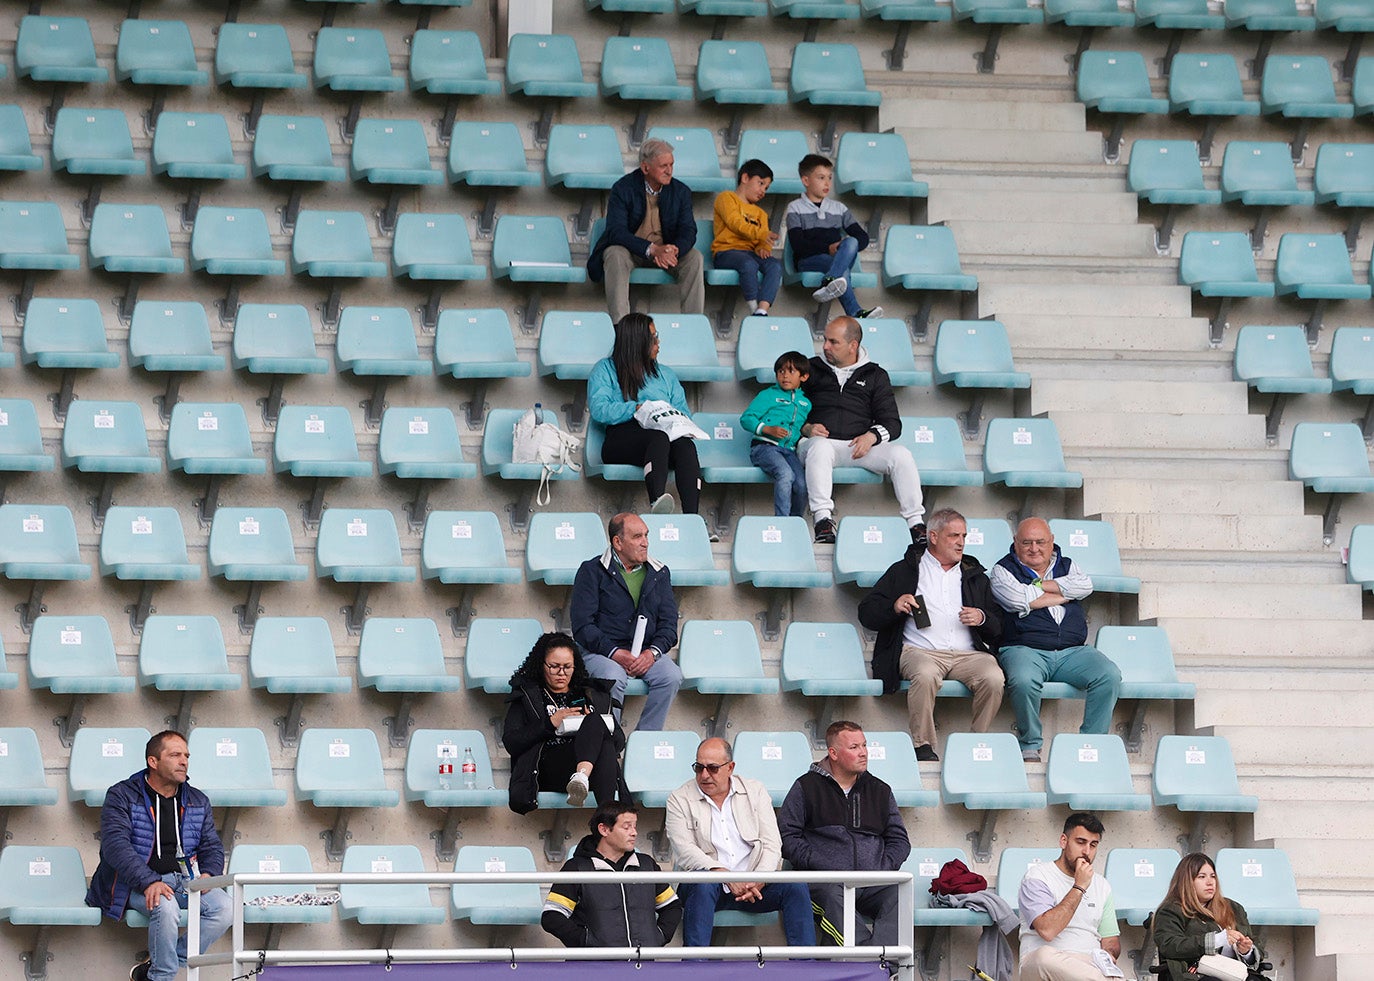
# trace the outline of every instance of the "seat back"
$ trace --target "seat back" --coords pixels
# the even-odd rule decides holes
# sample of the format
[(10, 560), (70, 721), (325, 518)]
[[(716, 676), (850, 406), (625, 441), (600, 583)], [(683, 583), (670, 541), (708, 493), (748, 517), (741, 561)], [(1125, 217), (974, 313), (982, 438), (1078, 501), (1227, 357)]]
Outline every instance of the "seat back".
[(30, 14), (21, 18), (15, 46), (15, 62), (18, 75), (40, 81), (73, 82), (92, 82), (105, 81), (109, 73), (98, 66), (91, 29), (85, 19), (76, 17), (55, 17)]
[(1089, 50), (1083, 52), (1079, 61), (1077, 77), (1077, 98), (1092, 109), (1105, 100), (1122, 100), (1151, 99), (1152, 95), (1147, 68), (1143, 56), (1137, 51), (1111, 51)]
[(436, 365), (457, 377), (521, 377), (530, 374), (530, 364), (518, 356), (508, 314), (503, 308), (461, 310), (448, 308), (440, 313), (434, 342)]
[(567, 237), (562, 220), (556, 217), (503, 215), (497, 222), (492, 249), (494, 275), (510, 275), (511, 266), (532, 266), (571, 267), (572, 261)]
[(585, 380), (596, 363), (611, 353), (614, 340), (614, 328), (608, 314), (600, 310), (578, 311), (549, 310), (545, 312), (541, 325), (537, 356), (539, 375), (544, 376), (552, 374), (563, 380)]
[(216, 509), (212, 522), (208, 547), (208, 564), (210, 573), (232, 580), (262, 580), (305, 579), (307, 567), (297, 563), (290, 524), (285, 511), (280, 508), (243, 508), (222, 506)]
[(161, 689), (184, 690), (229, 690), (239, 688), (238, 674), (229, 675), (225, 641), (217, 618), (209, 615), (191, 616), (151, 615), (145, 621), (140, 638), (138, 674), (141, 686), (152, 684)]
[(79, 259), (71, 253), (61, 211), (56, 203), (49, 201), (0, 202), (0, 268), (62, 269), (79, 267)]
[(1125, 685), (1180, 685), (1171, 646), (1165, 628), (1157, 626), (1131, 626), (1103, 625), (1098, 630), (1093, 644), (1119, 667)]
[(0, 428), (0, 471), (45, 470), (52, 468), (52, 457), (44, 451), (41, 430), (33, 403), (25, 399), (0, 399), (0, 416), (5, 422)]
[(913, 803), (908, 798), (912, 795), (935, 796), (933, 791), (928, 791), (924, 788), (914, 747), (908, 732), (866, 730), (868, 772), (888, 783), (899, 798), (899, 806), (909, 806)]
[(1063, 555), (1076, 563), (1092, 578), (1123, 578), (1120, 551), (1114, 527), (1110, 522), (1069, 519), (1051, 519), (1049, 525), (1052, 534)]
[(106, 471), (123, 472), (127, 469), (157, 471), (160, 466), (142, 467), (139, 463), (150, 459), (156, 464), (156, 458), (150, 458), (148, 442), (141, 406), (133, 402), (107, 402), (81, 399), (73, 403), (64, 425), (62, 451), (64, 465)]
[(0, 852), (0, 918), (17, 925), (76, 925), (99, 926), (102, 916), (100, 909), (85, 905), (87, 877), (79, 850), (72, 846), (7, 844)]
[(412, 89), (440, 93), (463, 94), (493, 94), (499, 90), (499, 84), (487, 78), (486, 60), (479, 37), (473, 31), (452, 31), (421, 29), (412, 34), (410, 49), (409, 74)]
[(1249, 382), (1253, 384), (1255, 380), (1283, 378), (1294, 379), (1311, 379), (1314, 375), (1305, 329), (1299, 326), (1244, 325), (1237, 334), (1233, 373), (1236, 380)]
[[(1318, 149), (1313, 177), (1318, 204), (1334, 201), (1338, 204), (1367, 204), (1369, 196), (1374, 195), (1374, 146), (1363, 144), (1325, 142)], [(1342, 196), (1357, 196), (1366, 200), (1345, 202)]]
[(416, 279), (485, 278), (485, 269), (475, 264), (466, 220), (460, 215), (410, 212), (398, 216), (393, 242), (392, 260), (396, 272)]
[(96, 206), (92, 219), (88, 247), (92, 267), (102, 267), (114, 272), (146, 272), (155, 273), (180, 272), (184, 265), (183, 260), (173, 256), (166, 218), (160, 206), (103, 203)]
[(442, 645), (435, 622), (427, 617), (409, 618), (370, 617), (363, 626), (358, 653), (358, 672), (361, 683), (374, 685), (383, 690), (395, 690), (406, 683), (405, 678), (425, 679), (431, 677), (444, 677), (447, 673)]
[[(690, 620), (683, 624), (679, 640), (678, 661), (686, 686), (719, 692), (729, 690), (727, 679), (759, 681), (764, 679), (760, 643), (752, 622), (741, 620)], [(699, 684), (707, 678), (708, 682), (704, 687)]]
[[(711, 440), (698, 443), (698, 455), (701, 466), (719, 471), (723, 468), (734, 468), (730, 482), (768, 482), (769, 478), (751, 462), (749, 456), (752, 437), (750, 433), (741, 427), (738, 414), (696, 412), (692, 417), (695, 423), (711, 435)], [(740, 480), (740, 475), (747, 475), (748, 480)]]
[(721, 364), (716, 345), (715, 335), (709, 318), (703, 314), (689, 314), (652, 312), (652, 316), (660, 342), (658, 362), (672, 368), (682, 382), (707, 381), (727, 381), (730, 377), (730, 370)]
[(22, 341), (24, 363), (37, 363), (43, 367), (95, 367), (118, 366), (118, 355), (109, 351), (101, 309), (95, 300), (84, 298), (60, 298), (36, 297), (30, 303), (24, 323)]
[(623, 176), (626, 169), (621, 154), (618, 136), (613, 126), (601, 125), (556, 124), (552, 127), (549, 134), (545, 162), (545, 184), (550, 187), (562, 185), (572, 188), (592, 188), (607, 189)]
[[(783, 642), (780, 673), (783, 689), (789, 691), (801, 690), (805, 692), (810, 682), (831, 682), (860, 683), (855, 687), (868, 687), (871, 683), (857, 629), (849, 622), (801, 622), (795, 620), (788, 625)], [(880, 682), (876, 693), (882, 692)]]
[(146, 728), (138, 727), (115, 728), (83, 726), (74, 734), (68, 771), (68, 801), (83, 801), (88, 807), (102, 807), (109, 787), (146, 768), (144, 751), (151, 734)]
[(780, 806), (795, 780), (807, 771), (814, 761), (810, 740), (804, 733), (793, 731), (741, 731), (736, 733), (733, 745), (733, 757), (743, 772), (763, 783), (772, 798), (775, 807)]
[[(0, 727), (0, 745), (5, 748), (0, 754), (0, 806), (56, 804), (57, 792), (48, 786), (44, 770), (44, 761), (35, 732), (29, 727)], [(0, 890), (4, 879), (0, 876)]]
[(974, 516), (966, 516), (967, 537), (965, 543), (965, 554), (975, 557), (989, 570), (1003, 557), (1007, 554), (1011, 546), (1013, 535), (1012, 528), (1004, 518), (985, 518)]
[(795, 516), (769, 516), (747, 515), (740, 518), (736, 526), (732, 552), (732, 563), (735, 581), (756, 581), (758, 576), (770, 573), (817, 572), (817, 566), (811, 539), (811, 530), (804, 518)]
[(704, 521), (698, 514), (673, 514), (667, 515), (647, 513), (640, 515), (648, 527), (650, 556), (669, 567), (674, 585), (707, 585), (719, 580), (719, 584), (724, 585), (726, 581), (725, 573), (715, 567), (708, 531)]
[(745, 318), (740, 325), (736, 349), (736, 379), (750, 379), (769, 386), (775, 382), (774, 362), (785, 352), (796, 350), (805, 354), (814, 350), (815, 345), (809, 324), (803, 317), (784, 317), (771, 315)]
[(268, 114), (259, 118), (253, 145), (252, 166), (254, 175), (276, 180), (340, 181), (346, 177), (345, 168), (334, 165), (330, 140), (323, 118), (311, 116), (291, 116)]
[(1052, 863), (1062, 854), (1058, 848), (1037, 848), (1009, 847), (1002, 850), (998, 865), (996, 892), (1015, 911), (1019, 913), (1019, 889), (1027, 871), (1031, 866), (1046, 863)]
[(193, 113), (164, 110), (158, 117), (152, 150), (154, 173), (165, 173), (177, 178), (216, 180), (236, 179), (244, 176), (245, 168), (235, 160), (227, 122), (220, 113)]
[(230, 22), (220, 25), (217, 36), (215, 59), (216, 84), (250, 88), (295, 88), (304, 86), (306, 78), (295, 70), (289, 38), (283, 25), (276, 23), (251, 23)]
[(1157, 805), (1161, 798), (1189, 794), (1212, 796), (1241, 794), (1230, 743), (1223, 736), (1165, 735), (1160, 738), (1154, 761), (1153, 786)]
[[(135, 305), (129, 331), (130, 364), (144, 367), (149, 371), (172, 370), (202, 371), (223, 369), (225, 359), (214, 352), (207, 314), (203, 303), (192, 301), (156, 301), (140, 300)], [(201, 214), (213, 209), (201, 208)]]
[(291, 690), (296, 680), (311, 679), (334, 679), (340, 676), (334, 644), (327, 621), (320, 617), (260, 617), (254, 627), (249, 654), (249, 673), (254, 687), (279, 687), (283, 690)]
[(361, 212), (303, 210), (298, 214), (292, 238), (291, 249), (293, 267), (296, 272), (308, 271), (314, 276), (379, 276), (385, 274), (386, 267), (374, 260), (370, 236), (365, 218)]
[(1208, 283), (1258, 283), (1258, 275), (1249, 237), (1245, 232), (1189, 232), (1184, 235), (1180, 253), (1179, 282), (1197, 289)]
[[(433, 904), (428, 885), (421, 883), (352, 883), (340, 885), (340, 917), (358, 919), (362, 922), (427, 922), (429, 917), (412, 919), (406, 914), (413, 910), (428, 910)], [(422, 873), (427, 871), (418, 847), (408, 844), (379, 844), (375, 845), (350, 845), (344, 853), (341, 869), (342, 873)]]
[[(538, 923), (542, 910), (542, 900), (539, 885), (535, 883), (470, 883), (453, 886), (451, 892), (451, 908), (454, 916), (484, 923), (501, 922)], [(525, 846), (464, 845), (457, 851), (454, 872), (484, 872), (493, 874), (537, 871), (533, 854)]]
[(388, 508), (356, 509), (330, 508), (322, 515), (318, 531), (316, 557), (317, 575), (331, 577), (341, 581), (406, 581), (413, 577), (413, 570), (406, 564), (402, 555), (399, 534), (394, 515)]
[(379, 467), (382, 473), (394, 473), (405, 469), (401, 476), (411, 476), (409, 464), (419, 468), (414, 476), (425, 477), (424, 465), (444, 465), (465, 463), (455, 416), (448, 407), (405, 408), (391, 407), (384, 412), (379, 433), (378, 452)]
[(752, 159), (760, 159), (769, 166), (774, 175), (769, 187), (769, 194), (780, 195), (801, 194), (802, 186), (797, 170), (800, 160), (811, 151), (805, 134), (798, 130), (773, 130), (752, 129), (741, 132), (737, 160), (737, 168)]
[(337, 406), (299, 406), (289, 405), (282, 408), (275, 435), (273, 452), (278, 472), (291, 465), (306, 462), (356, 462), (360, 460), (351, 417), (347, 409)]
[(902, 559), (911, 543), (911, 539), (905, 519), (898, 516), (865, 516), (845, 515), (839, 521), (834, 557), (834, 574), (837, 582), (854, 582), (865, 588), (872, 586), (889, 567)]
[(475, 186), (508, 186), (539, 183), (540, 177), (529, 170), (520, 132), (515, 123), (502, 121), (478, 122), (455, 122), (450, 142), (448, 165), (450, 181)]
[(1320, 478), (1370, 478), (1371, 472), (1367, 452), (1359, 425), (1352, 423), (1299, 423), (1293, 427), (1290, 448), (1290, 478), (1308, 481)]
[(889, 228), (884, 247), (884, 272), (888, 275), (901, 275), (914, 273), (939, 276), (962, 276), (963, 272), (952, 230), (945, 226), (896, 225)]
[(429, 359), (420, 359), (411, 312), (404, 307), (351, 305), (343, 309), (338, 323), (335, 350), (336, 367), (362, 375), (424, 375), (432, 373), (432, 365)]
[(61, 579), (87, 579), (90, 574), (89, 565), (82, 564), (73, 516), (69, 508), (61, 505), (7, 504), (0, 507), (0, 569), (8, 578)]
[(673, 90), (678, 88), (676, 67), (667, 39), (652, 37), (608, 37), (603, 47), (600, 80), (603, 94), (618, 95), (624, 98), (640, 98), (637, 94), (627, 95), (625, 90), (640, 91), (662, 88)]
[[(848, 132), (841, 137), (836, 161), (835, 186), (837, 193), (877, 193), (891, 194), (898, 186), (914, 184), (910, 152), (904, 138), (897, 133)], [(875, 185), (872, 192), (859, 185)]]
[[(405, 773), (406, 799), (422, 801), (427, 793), (441, 791), (440, 784), (439, 767), (441, 760), (452, 766), (449, 790), (464, 790), (462, 768), (466, 754), (471, 753), (476, 768), (474, 792), (487, 792), (495, 789), (491, 762), (483, 733), (470, 729), (416, 729), (411, 734), (407, 749)], [(437, 630), (432, 641), (438, 644)]]
[(313, 328), (309, 312), (302, 304), (267, 304), (245, 303), (239, 306), (235, 322), (232, 350), (233, 366), (257, 373), (299, 373), (309, 371), (317, 359)]
[[(1176, 107), (1195, 103), (1218, 102), (1242, 102), (1245, 98), (1239, 69), (1233, 54), (1212, 52), (1199, 54), (1178, 52), (1170, 65), (1168, 89), (1170, 102)], [(1205, 14), (1206, 8), (1205, 1), (1201, 6)]]
[(285, 262), (275, 257), (266, 218), (261, 210), (253, 208), (227, 208), (202, 206), (197, 211), (191, 242), (192, 267), (196, 269), (205, 269), (212, 274), (245, 275), (279, 274), (285, 271)]
[(1233, 140), (1227, 144), (1221, 171), (1221, 189), (1226, 195), (1257, 191), (1297, 191), (1295, 168), (1288, 145), (1280, 142), (1262, 142)]
[[(304, 845), (279, 842), (260, 844), (234, 842), (226, 871), (228, 874), (245, 873), (261, 873), (310, 874), (314, 872), (308, 850)], [(283, 897), (295, 895), (302, 892), (315, 893), (318, 887), (297, 883), (284, 883), (280, 885), (258, 885), (244, 886), (244, 899), (249, 902), (255, 899), (279, 896)], [(245, 906), (245, 920), (254, 912), (254, 907)], [(325, 922), (330, 918), (326, 907)], [(304, 906), (303, 910), (317, 909)]]
[(1110, 886), (1117, 917), (1133, 925), (1139, 925), (1160, 906), (1165, 896), (1169, 882), (1180, 859), (1178, 852), (1172, 849), (1113, 848), (1108, 854), (1104, 873)]
[[(201, 85), (207, 81), (207, 73), (197, 69), (194, 45), (187, 25), (181, 21), (137, 19), (128, 20), (121, 24), (116, 50), (116, 68), (119, 79), (147, 85)], [(158, 129), (163, 125), (163, 117), (159, 116)]]
[(1374, 330), (1358, 327), (1342, 327), (1334, 333), (1330, 358), (1330, 374), (1337, 389), (1358, 388), (1362, 382), (1374, 382)]
[(949, 320), (941, 323), (936, 337), (933, 358), (933, 374), (938, 383), (952, 382), (958, 386), (961, 373), (1003, 373), (1015, 370), (1007, 329), (999, 320)]
[[(490, 511), (432, 511), (426, 520), (421, 550), (421, 568), (426, 578), (453, 576), (455, 569), (476, 572), (482, 570), (508, 570), (506, 547), (499, 518)], [(519, 577), (519, 573), (515, 571), (515, 582)], [(456, 581), (467, 581), (462, 578), (455, 577)]]
[(1281, 237), (1275, 265), (1275, 284), (1281, 291), (1284, 287), (1295, 288), (1305, 286), (1346, 286), (1354, 283), (1353, 272), (1343, 235), (1335, 233), (1323, 234), (1286, 233)]
[(773, 84), (765, 50), (761, 43), (753, 41), (723, 40), (706, 40), (700, 45), (697, 63), (696, 84), (699, 98), (710, 99), (724, 103), (765, 101), (764, 94), (773, 92)]
[(441, 182), (440, 174), (433, 172), (424, 126), (416, 119), (360, 119), (355, 130), (351, 154), (351, 164), (354, 177), (382, 184), (436, 184)]
[(945, 485), (976, 485), (982, 482), (982, 475), (970, 469), (965, 456), (964, 441), (956, 419), (945, 417), (902, 417), (902, 432), (896, 442), (910, 451), (923, 475), (929, 473), (929, 483)]
[(466, 686), (470, 689), (479, 687), (492, 694), (503, 694), (510, 692), (509, 679), (533, 648), (535, 643), (545, 630), (540, 621), (535, 619), (477, 618), (470, 623), (463, 667)]
[[(1265, 59), (1261, 85), (1261, 102), (1268, 110), (1307, 106), (1320, 106), (1335, 105), (1337, 101), (1331, 64), (1326, 57), (1284, 55)], [(1292, 5), (1291, 13), (1296, 13), (1296, 5)]]
[(1129, 758), (1121, 737), (1111, 734), (1058, 733), (1051, 743), (1046, 774), (1046, 787), (1051, 803), (1065, 802), (1078, 794), (1134, 796)]
[(1226, 896), (1244, 906), (1253, 924), (1292, 925), (1311, 925), (1318, 921), (1318, 910), (1303, 907), (1299, 898), (1291, 862), (1286, 852), (1278, 848), (1221, 848), (1216, 855), (1217, 880), (1225, 882)]
[(871, 104), (866, 97), (869, 93), (857, 48), (853, 44), (837, 43), (803, 42), (793, 47), (790, 77), (790, 97), (792, 101), (816, 101), (822, 104)]
[(116, 109), (86, 109), (67, 106), (59, 109), (53, 126), (52, 153), (54, 170), (67, 170), (73, 173), (122, 174), (143, 173), (147, 165), (134, 158), (131, 133), (124, 113)]
[(708, 128), (674, 128), (655, 126), (647, 134), (648, 138), (665, 140), (673, 149), (674, 159), (674, 177), (697, 193), (716, 192), (734, 189), (737, 185), (736, 175), (723, 176), (713, 133)]
[(321, 27), (317, 33), (313, 62), (314, 86), (344, 91), (364, 91), (395, 90), (401, 87), (401, 80), (391, 78), (391, 61), (387, 50), (385, 36), (380, 30), (352, 27)]
[(241, 403), (200, 403), (180, 402), (174, 407), (167, 439), (168, 467), (193, 473), (264, 472), (265, 464), (255, 456), (245, 411)]
[(693, 777), (691, 768), (701, 736), (697, 731), (635, 731), (629, 735), (624, 753), (623, 770), (627, 786), (643, 807), (663, 807), (670, 793)]
[(199, 577), (199, 565), (190, 565), (180, 513), (173, 507), (113, 506), (107, 511), (102, 529), (100, 545), (101, 575), (115, 575), (123, 579), (193, 579)]
[(942, 848), (913, 846), (909, 855), (901, 868), (913, 875), (914, 905), (915, 911), (932, 908), (930, 885), (948, 862), (958, 860), (968, 866), (969, 858), (962, 848)]
[(865, 318), (861, 323), (862, 343), (871, 360), (883, 366), (894, 386), (929, 384), (928, 375), (917, 370), (909, 329), (905, 321), (898, 318)]
[(527, 578), (542, 580), (551, 584), (571, 584), (582, 561), (602, 555), (609, 543), (602, 517), (594, 512), (554, 512), (544, 511), (531, 515), (528, 529), (525, 562)]
[(1050, 418), (1003, 419), (989, 420), (984, 453), (985, 470), (990, 477), (1016, 472), (1060, 473), (1066, 469), (1062, 449), (1056, 427)]
[(187, 738), (192, 761), (187, 772), (194, 785), (209, 796), (213, 804), (221, 806), (270, 806), (286, 804), (286, 793), (275, 786), (270, 753), (262, 730), (255, 727), (221, 728), (199, 726), (193, 729)]
[(1127, 178), (1130, 189), (1137, 194), (1143, 196), (1155, 191), (1170, 190), (1204, 190), (1203, 175), (1196, 144), (1192, 141), (1172, 140), (1137, 140), (1132, 144)]
[(309, 728), (300, 734), (295, 773), (296, 799), (316, 796), (329, 791), (373, 791), (386, 788), (380, 750), (376, 735), (370, 729), (326, 728)]
[(946, 796), (990, 793), (1023, 792), (1029, 789), (1021, 751), (1014, 734), (1007, 732), (995, 733), (951, 733), (947, 738), (941, 775), (942, 791)]
[(581, 94), (581, 88), (584, 84), (580, 56), (574, 39), (570, 35), (520, 33), (509, 38), (506, 67), (506, 89), (508, 93), (545, 94), (544, 87), (552, 87), (548, 94)]

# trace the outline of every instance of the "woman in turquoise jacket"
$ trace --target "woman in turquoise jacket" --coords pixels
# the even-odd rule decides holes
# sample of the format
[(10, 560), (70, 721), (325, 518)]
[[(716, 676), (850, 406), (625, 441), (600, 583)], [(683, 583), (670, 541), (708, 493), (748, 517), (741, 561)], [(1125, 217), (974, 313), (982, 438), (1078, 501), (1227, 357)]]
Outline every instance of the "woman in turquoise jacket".
[(595, 364), (588, 379), (588, 403), (592, 419), (605, 428), (602, 462), (644, 467), (651, 512), (668, 513), (675, 509), (673, 498), (666, 492), (668, 472), (673, 470), (683, 513), (698, 513), (700, 490), (700, 466), (694, 439), (683, 437), (670, 441), (665, 432), (643, 428), (634, 418), (635, 410), (646, 401), (665, 401), (684, 414), (690, 415), (682, 386), (671, 368), (658, 363), (659, 339), (652, 319), (644, 313), (630, 312), (615, 325), (615, 338), (611, 355)]

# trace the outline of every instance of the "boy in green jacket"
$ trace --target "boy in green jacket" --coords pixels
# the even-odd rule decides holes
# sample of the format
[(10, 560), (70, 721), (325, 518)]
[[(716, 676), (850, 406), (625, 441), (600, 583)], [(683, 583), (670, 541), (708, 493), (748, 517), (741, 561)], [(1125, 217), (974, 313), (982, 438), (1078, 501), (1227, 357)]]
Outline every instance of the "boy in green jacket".
[(741, 417), (741, 425), (753, 435), (749, 459), (773, 479), (775, 516), (804, 516), (808, 501), (804, 470), (796, 449), (804, 425), (812, 404), (800, 387), (809, 376), (809, 357), (801, 352), (789, 351), (779, 356), (775, 362), (776, 383), (755, 397)]

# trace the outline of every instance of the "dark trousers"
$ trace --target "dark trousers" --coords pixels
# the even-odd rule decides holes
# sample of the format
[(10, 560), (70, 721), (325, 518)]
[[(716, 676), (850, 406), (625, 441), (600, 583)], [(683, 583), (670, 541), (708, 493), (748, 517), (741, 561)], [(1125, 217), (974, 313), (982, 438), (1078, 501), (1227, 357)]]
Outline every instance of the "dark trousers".
[[(856, 946), (879, 945), (895, 945), (898, 941), (897, 916), (899, 896), (897, 885), (863, 887), (856, 889), (855, 904), (856, 910), (854, 940)], [(817, 934), (820, 942), (842, 946), (843, 928), (843, 886), (836, 884), (810, 884), (810, 894), (813, 902), (821, 908), (825, 922), (821, 923)]]
[(588, 761), (594, 765), (589, 779), (589, 786), (598, 804), (615, 800), (629, 800), (629, 794), (625, 789), (615, 741), (599, 715), (592, 715), (585, 718), (571, 742), (546, 743), (541, 752), (539, 766), (539, 790), (546, 792), (564, 792), (578, 762)]
[(683, 513), (698, 514), (700, 490), (700, 466), (694, 440), (684, 437), (670, 442), (666, 433), (658, 430), (647, 430), (633, 420), (607, 427), (602, 452), (603, 463), (644, 466), (646, 486), (651, 502), (666, 492), (668, 472), (675, 471), (677, 488)]

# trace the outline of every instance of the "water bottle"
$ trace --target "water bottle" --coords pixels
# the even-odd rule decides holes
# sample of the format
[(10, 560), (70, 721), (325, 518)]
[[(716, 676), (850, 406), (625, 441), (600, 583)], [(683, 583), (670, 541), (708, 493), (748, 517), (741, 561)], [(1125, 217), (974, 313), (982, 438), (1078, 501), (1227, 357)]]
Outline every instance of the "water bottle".
[(450, 758), (445, 757), (439, 762), (438, 777), (438, 786), (440, 790), (447, 790), (451, 789), (451, 779), (453, 771), (453, 765)]
[(465, 749), (465, 754), (461, 764), (462, 776), (462, 785), (464, 790), (473, 790), (476, 786), (477, 766), (470, 747)]
[(542, 423), (542, 403), (537, 401), (533, 405), (534, 415), (534, 420), (536, 426)]

